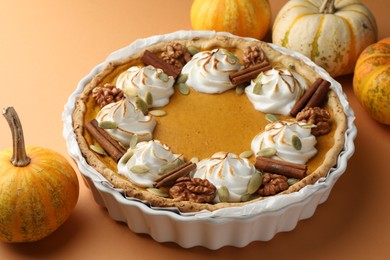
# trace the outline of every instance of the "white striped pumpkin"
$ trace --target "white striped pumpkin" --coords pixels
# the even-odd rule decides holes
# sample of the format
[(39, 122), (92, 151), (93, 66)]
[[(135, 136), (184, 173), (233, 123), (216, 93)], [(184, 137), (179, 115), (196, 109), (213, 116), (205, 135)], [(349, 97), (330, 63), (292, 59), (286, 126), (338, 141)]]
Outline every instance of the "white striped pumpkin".
[(362, 3), (357, 0), (290, 0), (279, 12), (274, 23), (272, 35), (273, 43), (301, 53), (308, 57), (318, 65), (328, 71), (330, 75), (334, 77), (351, 73), (353, 72), (356, 61), (362, 51), (371, 44), (377, 41), (377, 27), (374, 16), (371, 13)]

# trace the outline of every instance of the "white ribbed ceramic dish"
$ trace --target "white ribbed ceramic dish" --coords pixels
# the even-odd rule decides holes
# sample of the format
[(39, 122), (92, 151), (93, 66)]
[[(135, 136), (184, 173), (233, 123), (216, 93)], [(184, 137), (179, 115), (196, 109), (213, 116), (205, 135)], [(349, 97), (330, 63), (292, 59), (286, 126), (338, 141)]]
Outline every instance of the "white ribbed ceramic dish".
[(92, 192), (95, 200), (100, 205), (106, 207), (111, 218), (117, 221), (125, 222), (133, 232), (149, 234), (153, 239), (159, 242), (174, 242), (185, 248), (199, 246), (215, 249), (225, 246), (243, 247), (254, 241), (266, 241), (272, 239), (276, 233), (294, 229), (298, 221), (312, 216), (318, 205), (326, 201), (333, 186), (346, 169), (348, 160), (354, 152), (354, 139), (357, 133), (354, 123), (355, 116), (343, 92), (340, 84), (333, 79), (322, 69), (317, 66), (307, 58), (295, 52), (270, 44), (274, 48), (283, 53), (294, 56), (303, 60), (314, 69), (325, 79), (331, 82), (332, 88), (337, 94), (340, 99), (347, 117), (347, 130), (345, 134), (345, 143), (343, 151), (340, 153), (337, 164), (334, 168), (330, 169), (328, 176), (319, 180), (315, 184), (306, 186), (298, 192), (271, 197), (267, 199), (241, 207), (221, 209), (213, 212), (203, 212), (187, 214), (180, 214), (176, 209), (166, 209), (152, 208), (147, 204), (125, 197), (121, 191), (113, 188), (108, 181), (90, 166), (86, 162), (79, 149), (73, 129), (71, 115), (75, 107), (75, 100), (81, 93), (84, 87), (108, 62), (121, 59), (157, 42), (196, 37), (211, 37), (216, 35), (235, 36), (225, 33), (218, 33), (210, 31), (179, 31), (174, 33), (137, 40), (130, 45), (113, 53), (102, 63), (94, 68), (86, 77), (81, 80), (65, 106), (63, 114), (64, 129), (63, 133), (66, 140), (69, 153), (74, 160)]

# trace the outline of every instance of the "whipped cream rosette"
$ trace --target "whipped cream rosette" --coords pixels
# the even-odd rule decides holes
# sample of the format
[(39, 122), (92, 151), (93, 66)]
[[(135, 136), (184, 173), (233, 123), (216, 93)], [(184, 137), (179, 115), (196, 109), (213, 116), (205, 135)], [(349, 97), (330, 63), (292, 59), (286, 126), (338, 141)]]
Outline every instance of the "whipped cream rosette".
[(116, 87), (122, 90), (125, 94), (127, 96), (131, 98), (137, 95), (145, 100), (148, 92), (152, 95), (152, 107), (160, 107), (164, 106), (169, 103), (169, 98), (174, 92), (173, 85), (175, 81), (173, 77), (166, 74), (160, 69), (150, 65), (145, 67), (139, 66), (134, 66), (130, 67), (127, 71), (122, 72), (118, 77), (116, 83)]
[[(256, 170), (253, 164), (251, 164), (249, 160), (245, 158), (241, 158), (232, 153), (219, 152), (216, 153), (210, 158), (205, 159), (197, 163), (197, 169), (192, 176), (196, 178), (207, 179), (219, 190), (222, 186), (226, 187), (229, 193), (229, 202), (237, 202), (241, 201), (242, 196), (248, 194), (248, 184), (253, 174), (255, 174)], [(218, 195), (214, 200), (215, 203), (220, 202)]]
[(273, 122), (265, 126), (265, 130), (261, 133), (255, 136), (251, 143), (252, 152), (257, 153), (263, 149), (268, 148), (272, 148), (276, 149), (276, 154), (274, 157), (282, 160), (294, 163), (304, 164), (317, 153), (316, 146), (317, 141), (315, 136), (311, 134), (311, 130), (306, 123), (302, 122), (283, 120), (285, 121), (279, 121)]
[(222, 93), (234, 87), (229, 78), (230, 74), (238, 71), (241, 67), (238, 58), (231, 53), (224, 49), (215, 49), (213, 50), (200, 52), (194, 55), (190, 61), (184, 66), (181, 73), (189, 75), (186, 84), (199, 92), (211, 94)]
[(161, 176), (161, 168), (169, 163), (175, 162), (181, 158), (181, 155), (172, 153), (169, 147), (156, 140), (149, 140), (151, 141), (138, 143), (134, 148), (130, 148), (126, 154), (118, 161), (118, 173), (123, 175), (140, 187), (153, 187), (153, 183)]
[(254, 106), (256, 110), (266, 113), (288, 115), (291, 109), (307, 88), (307, 84), (304, 78), (296, 73), (284, 68), (273, 68), (273, 69), (260, 73), (258, 77), (254, 80), (252, 80), (250, 85), (246, 87), (245, 92), (248, 98)]
[(144, 141), (152, 139), (153, 132), (156, 122), (154, 118), (150, 115), (145, 115), (131, 103), (129, 99), (126, 98), (114, 103), (109, 104), (103, 107), (99, 112), (96, 117), (99, 124), (102, 124), (102, 122), (110, 122), (112, 126), (111, 129), (105, 129), (113, 138), (119, 142), (125, 147), (129, 147), (130, 140), (133, 135), (137, 135), (138, 141)]

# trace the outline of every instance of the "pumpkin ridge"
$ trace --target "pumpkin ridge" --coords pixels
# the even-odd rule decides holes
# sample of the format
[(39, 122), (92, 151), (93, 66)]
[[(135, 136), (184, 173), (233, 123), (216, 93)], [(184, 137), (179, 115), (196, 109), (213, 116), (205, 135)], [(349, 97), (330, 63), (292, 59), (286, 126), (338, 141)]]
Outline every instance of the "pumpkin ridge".
[(315, 60), (315, 58), (319, 53), (319, 47), (318, 42), (320, 35), (322, 31), (322, 27), (324, 23), (325, 17), (325, 15), (323, 15), (320, 20), (320, 21), (318, 25), (318, 29), (316, 30), (316, 34), (313, 40), (312, 44), (312, 48), (310, 54), (310, 58), (311, 60)]
[(288, 29), (287, 31), (286, 29), (285, 35), (282, 40), (281, 44), (283, 47), (287, 47), (288, 39), (290, 31), (294, 26), (297, 21), (298, 21), (302, 18), (309, 15), (313, 15), (311, 14), (303, 14), (298, 16), (294, 19), (294, 20), (290, 25)]
[(343, 70), (348, 72), (352, 72), (355, 66), (355, 65), (357, 58), (357, 54), (356, 45), (355, 41), (356, 37), (354, 34), (354, 31), (352, 26), (348, 19), (342, 16), (338, 15), (337, 17), (341, 18), (345, 23), (347, 26), (349, 30), (350, 35), (349, 40), (350, 40), (348, 57), (347, 65), (343, 68)]
[[(356, 13), (360, 15), (365, 18), (368, 22), (370, 27), (371, 27), (371, 29), (375, 30), (375, 31), (377, 35), (377, 28), (374, 21), (374, 24), (373, 22), (368, 15), (363, 12), (360, 10), (343, 10), (343, 12), (351, 12)], [(346, 18), (342, 16), (342, 13), (338, 12), (340, 13), (334, 14), (340, 17), (344, 18)]]
[[(380, 65), (382, 66), (377, 66), (376, 65), (375, 70), (370, 71), (362, 80), (361, 78), (361, 83), (360, 85), (364, 87), (361, 89), (360, 89), (359, 93), (364, 93), (368, 91), (370, 89), (371, 85), (367, 83), (372, 82), (373, 82), (375, 78), (379, 75), (385, 70), (386, 70), (388, 66), (384, 65)], [(365, 103), (367, 102), (362, 101)]]
[[(309, 9), (311, 8), (305, 5), (301, 4), (300, 5), (292, 6), (288, 6), (290, 7), (285, 9), (287, 10), (283, 10), (283, 13), (286, 13), (298, 7), (300, 7)], [(274, 28), (275, 26), (283, 17), (284, 16), (278, 16), (275, 21), (274, 24)], [(313, 7), (317, 8), (316, 6)], [(308, 10), (311, 11), (313, 10)]]

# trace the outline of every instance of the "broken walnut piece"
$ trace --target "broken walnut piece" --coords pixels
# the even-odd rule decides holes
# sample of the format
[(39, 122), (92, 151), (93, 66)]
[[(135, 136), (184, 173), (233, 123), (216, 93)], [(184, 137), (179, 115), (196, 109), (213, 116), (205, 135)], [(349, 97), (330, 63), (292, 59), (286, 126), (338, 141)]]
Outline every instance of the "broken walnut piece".
[(246, 68), (262, 63), (267, 60), (263, 51), (260, 46), (251, 45), (253, 46), (249, 46), (244, 50), (243, 59), (243, 64), (245, 68)]
[(171, 42), (173, 43), (169, 43), (163, 48), (163, 52), (161, 54), (161, 58), (167, 63), (173, 65), (178, 68), (180, 69), (191, 59), (191, 55), (190, 54), (185, 47), (181, 44), (176, 42)]
[(259, 194), (263, 196), (267, 196), (274, 195), (278, 193), (287, 189), (288, 189), (289, 185), (287, 181), (289, 179), (286, 177), (278, 174), (264, 173), (263, 172), (262, 178), (263, 176), (263, 181), (262, 185), (258, 191), (256, 192)]
[(99, 106), (103, 107), (108, 104), (120, 101), (121, 99), (125, 98), (123, 92), (123, 91), (111, 84), (107, 83), (102, 87), (95, 87), (92, 92), (93, 97)]
[(310, 124), (315, 124), (316, 126), (311, 129), (311, 133), (315, 136), (325, 135), (325, 134), (329, 133), (331, 129), (330, 122), (330, 115), (328, 111), (319, 107), (312, 107), (308, 108), (305, 108), (300, 112), (297, 114), (296, 118), (298, 121), (302, 121), (307, 123)]
[(217, 192), (216, 188), (211, 182), (206, 179), (185, 177), (180, 177), (182, 178), (177, 179), (175, 185), (169, 189), (169, 194), (177, 201), (188, 201), (198, 203), (209, 203), (213, 201), (216, 196)]

